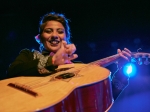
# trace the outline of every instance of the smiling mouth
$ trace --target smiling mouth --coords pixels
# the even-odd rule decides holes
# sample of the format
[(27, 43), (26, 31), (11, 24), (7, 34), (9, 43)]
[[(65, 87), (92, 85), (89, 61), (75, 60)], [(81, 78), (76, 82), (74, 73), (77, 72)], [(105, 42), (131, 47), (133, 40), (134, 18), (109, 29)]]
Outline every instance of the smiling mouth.
[(60, 43), (60, 41), (58, 40), (53, 40), (53, 39), (48, 42), (52, 45), (56, 45)]

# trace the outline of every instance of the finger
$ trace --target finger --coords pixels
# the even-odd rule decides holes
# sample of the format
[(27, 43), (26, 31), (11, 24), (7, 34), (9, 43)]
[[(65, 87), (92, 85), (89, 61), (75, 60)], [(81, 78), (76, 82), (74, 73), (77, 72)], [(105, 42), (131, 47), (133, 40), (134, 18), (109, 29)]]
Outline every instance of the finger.
[(131, 54), (123, 50), (122, 53), (127, 56), (130, 57), (131, 57)]
[(70, 45), (66, 45), (66, 53), (70, 55), (72, 55), (76, 50), (76, 48), (74, 44), (68, 44)]
[[(130, 50), (129, 50), (126, 48), (127, 51), (125, 51), (124, 50), (122, 51), (120, 49), (117, 50), (118, 54), (121, 54), (122, 57), (124, 57), (123, 55), (127, 55), (125, 57), (128, 56), (128, 57), (131, 57), (131, 53)], [(128, 52), (127, 52), (128, 51)]]
[(131, 54), (132, 53), (129, 49), (125, 48), (124, 49), (124, 50)]
[(51, 73), (46, 69), (44, 68), (42, 69), (38, 69), (38, 72), (41, 74)]
[(38, 69), (38, 71), (41, 75), (42, 74), (40, 69)]
[(117, 53), (121, 53), (122, 51), (119, 49), (117, 49)]
[(129, 61), (128, 57), (127, 57), (121, 53), (119, 55), (126, 60)]
[(63, 40), (61, 43), (61, 48), (65, 48), (67, 44), (67, 42)]
[(128, 61), (129, 61), (128, 57), (126, 57), (120, 49), (117, 49), (118, 54), (123, 58)]
[(77, 58), (79, 56), (76, 54), (72, 54), (74, 55), (69, 56), (69, 60), (73, 60)]

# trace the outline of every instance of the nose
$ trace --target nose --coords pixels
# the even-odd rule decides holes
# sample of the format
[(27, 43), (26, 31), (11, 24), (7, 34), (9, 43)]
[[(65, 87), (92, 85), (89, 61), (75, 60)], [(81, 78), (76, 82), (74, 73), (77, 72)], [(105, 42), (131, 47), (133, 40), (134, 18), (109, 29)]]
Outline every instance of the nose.
[(57, 40), (59, 38), (57, 32), (53, 32), (51, 36), (52, 41), (53, 40)]
[(58, 34), (55, 30), (52, 34), (52, 38), (53, 36), (56, 40), (58, 38)]
[(53, 36), (52, 35), (51, 40), (57, 40), (58, 38), (58, 36)]

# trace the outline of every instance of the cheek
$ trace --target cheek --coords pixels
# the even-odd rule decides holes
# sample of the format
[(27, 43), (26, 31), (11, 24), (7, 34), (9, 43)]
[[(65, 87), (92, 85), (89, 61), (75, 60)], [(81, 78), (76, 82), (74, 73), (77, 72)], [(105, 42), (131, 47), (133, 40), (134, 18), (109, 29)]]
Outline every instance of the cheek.
[(67, 40), (66, 35), (62, 35), (61, 38), (61, 39), (66, 41)]
[(41, 35), (41, 38), (40, 39), (42, 43), (44, 42), (48, 39), (45, 35)]

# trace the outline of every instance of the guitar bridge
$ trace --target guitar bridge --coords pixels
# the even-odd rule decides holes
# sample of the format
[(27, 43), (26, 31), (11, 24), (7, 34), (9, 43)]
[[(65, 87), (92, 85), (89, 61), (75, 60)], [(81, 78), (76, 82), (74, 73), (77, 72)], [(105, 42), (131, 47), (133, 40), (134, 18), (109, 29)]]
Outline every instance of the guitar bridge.
[(38, 97), (38, 93), (32, 90), (26, 86), (15, 83), (9, 83), (8, 86), (18, 89), (31, 95), (36, 97), (37, 95)]

